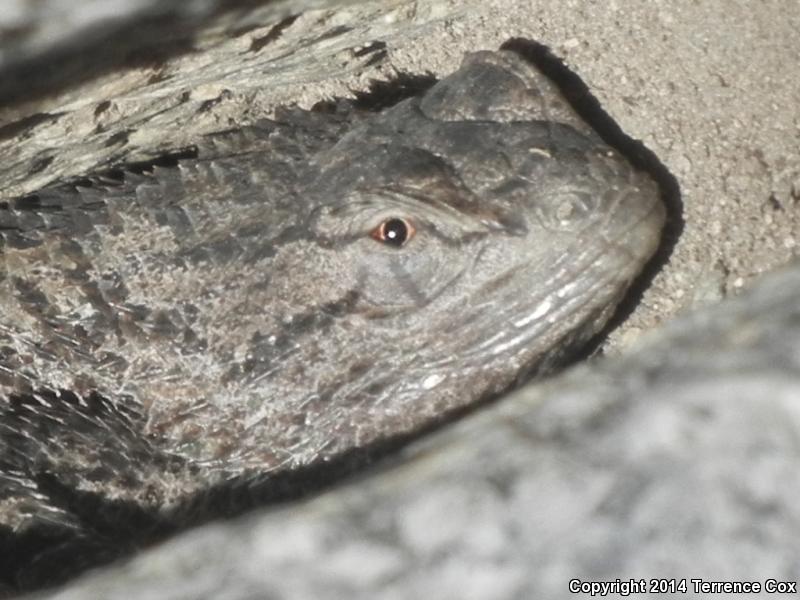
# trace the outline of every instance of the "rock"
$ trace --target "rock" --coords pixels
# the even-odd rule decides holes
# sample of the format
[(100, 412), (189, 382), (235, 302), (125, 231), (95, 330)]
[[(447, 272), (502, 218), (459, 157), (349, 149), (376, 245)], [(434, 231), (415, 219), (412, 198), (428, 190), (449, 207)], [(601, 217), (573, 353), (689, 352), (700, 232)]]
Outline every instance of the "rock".
[(346, 87), (332, 88), (321, 96), (322, 82), (357, 72), (367, 72), (376, 78), (387, 62), (386, 41), (447, 14), (434, 8), (413, 9), (402, 3), (371, 3), (336, 0), (267, 1), (259, 0), (217, 0), (108, 2), (49, 0), (24, 4), (25, 10), (6, 13), (0, 28), (0, 201), (27, 194), (58, 180), (125, 163), (150, 159), (195, 143), (199, 135), (249, 124), (273, 114), (274, 107), (300, 101), (305, 88), (315, 88), (315, 101), (348, 91)]
[(800, 277), (800, 264), (761, 280), (750, 292), (679, 320), (654, 333), (627, 355), (591, 366), (584, 365), (548, 382), (527, 386), (494, 406), (410, 447), (376, 473), (299, 505), (257, 512), (234, 521), (210, 525), (177, 538), (125, 564), (91, 576), (48, 598), (67, 600), (87, 598), (164, 600), (182, 598), (504, 598), (569, 597), (569, 587), (585, 582), (645, 580), (675, 579), (674, 586), (686, 585), (689, 592), (712, 581), (796, 582), (799, 578), (800, 485), (795, 470), (800, 453)]

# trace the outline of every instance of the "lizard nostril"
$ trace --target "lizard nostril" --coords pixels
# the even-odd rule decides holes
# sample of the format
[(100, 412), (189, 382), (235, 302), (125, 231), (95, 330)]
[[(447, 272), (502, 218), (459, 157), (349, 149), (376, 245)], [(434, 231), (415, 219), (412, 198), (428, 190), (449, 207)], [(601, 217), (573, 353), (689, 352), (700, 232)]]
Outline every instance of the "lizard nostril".
[(569, 190), (553, 191), (550, 201), (538, 208), (539, 221), (548, 229), (556, 231), (578, 231), (590, 225), (592, 216), (597, 212), (598, 199), (596, 195), (584, 190)]
[(572, 202), (568, 201), (562, 201), (558, 206), (555, 212), (555, 215), (558, 220), (563, 222), (569, 220), (572, 216), (574, 212), (574, 208)]

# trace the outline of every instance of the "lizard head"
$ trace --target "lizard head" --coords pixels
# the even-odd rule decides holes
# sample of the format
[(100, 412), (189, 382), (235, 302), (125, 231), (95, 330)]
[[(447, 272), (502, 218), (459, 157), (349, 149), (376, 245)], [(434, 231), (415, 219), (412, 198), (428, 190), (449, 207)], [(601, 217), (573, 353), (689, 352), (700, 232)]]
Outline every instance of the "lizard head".
[[(152, 447), (223, 474), (270, 470), (313, 463), (385, 438), (412, 433), (508, 388), (532, 371), (545, 371), (602, 328), (624, 291), (656, 248), (665, 213), (655, 184), (610, 147), (574, 113), (545, 75), (510, 51), (469, 55), (460, 69), (422, 94), (375, 114), (325, 115), (297, 110), (284, 122), (217, 135), (213, 152), (110, 188), (41, 192), (36, 204), (4, 209), (2, 291), (7, 299), (5, 316), (0, 318), (0, 343), (14, 351), (0, 357), (0, 385), (10, 394), (43, 386), (84, 394), (95, 391), (140, 415), (120, 430), (142, 433)], [(95, 437), (76, 433), (84, 450), (72, 452), (75, 470), (103, 464)], [(47, 443), (60, 462), (63, 447), (78, 444), (70, 427), (62, 427), (64, 439), (52, 432), (53, 424), (66, 422), (57, 403)], [(98, 417), (85, 418), (97, 439), (111, 439)], [(208, 470), (199, 469), (201, 486), (209, 482)], [(143, 478), (159, 476), (142, 467)], [(187, 490), (180, 480), (175, 497)]]
[(468, 57), (461, 69), (432, 87), (425, 95), (402, 102), (385, 112), (365, 119), (314, 160), (318, 173), (302, 193), (309, 206), (307, 235), (281, 247), (274, 259), (271, 284), (280, 291), (271, 306), (289, 318), (285, 335), (295, 340), (294, 351), (287, 353), (279, 378), (282, 394), (259, 406), (265, 437), (292, 462), (335, 453), (379, 439), (414, 430), (505, 389), (532, 371), (545, 371), (602, 328), (626, 288), (656, 248), (665, 215), (656, 185), (608, 146), (574, 114), (543, 75), (512, 53), (479, 53)]
[(376, 114), (289, 112), (286, 121), (216, 134), (195, 158), (112, 181), (101, 177), (89, 188), (54, 187), (0, 206), (0, 443), (1, 529), (32, 532), (35, 571), (74, 552), (59, 530), (89, 545), (128, 534), (151, 512), (179, 511), (197, 497), (219, 511), (210, 489), (235, 490), (238, 476), (250, 491), (264, 473), (321, 463), (376, 442), (416, 433), (508, 388), (532, 371), (546, 371), (604, 326), (625, 289), (655, 250), (665, 215), (657, 187), (578, 118), (546, 76), (511, 52), (469, 55), (460, 69), (423, 93)]

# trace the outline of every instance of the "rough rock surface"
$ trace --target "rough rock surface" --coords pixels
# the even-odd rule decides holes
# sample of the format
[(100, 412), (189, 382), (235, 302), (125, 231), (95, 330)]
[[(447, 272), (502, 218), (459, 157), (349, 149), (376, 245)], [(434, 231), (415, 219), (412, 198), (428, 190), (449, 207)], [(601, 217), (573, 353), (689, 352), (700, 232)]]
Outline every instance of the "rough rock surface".
[(162, 600), (184, 598), (392, 598), (512, 599), (569, 597), (569, 580), (604, 581), (662, 578), (692, 581), (799, 581), (800, 483), (795, 469), (800, 455), (800, 265), (765, 278), (751, 292), (673, 323), (643, 340), (630, 355), (579, 367), (559, 378), (518, 391), (498, 404), (406, 449), (382, 472), (299, 505), (189, 532), (121, 567), (91, 577), (52, 597), (64, 600), (87, 598)]

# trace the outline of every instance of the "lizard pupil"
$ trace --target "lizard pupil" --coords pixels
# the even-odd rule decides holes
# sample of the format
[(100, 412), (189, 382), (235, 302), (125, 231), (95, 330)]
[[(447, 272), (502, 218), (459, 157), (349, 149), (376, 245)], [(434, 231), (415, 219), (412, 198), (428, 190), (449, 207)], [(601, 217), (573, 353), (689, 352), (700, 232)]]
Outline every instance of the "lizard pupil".
[(412, 226), (406, 220), (399, 218), (390, 218), (383, 222), (374, 232), (373, 236), (376, 240), (395, 247), (402, 247), (412, 236), (414, 231)]

